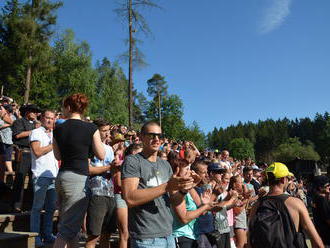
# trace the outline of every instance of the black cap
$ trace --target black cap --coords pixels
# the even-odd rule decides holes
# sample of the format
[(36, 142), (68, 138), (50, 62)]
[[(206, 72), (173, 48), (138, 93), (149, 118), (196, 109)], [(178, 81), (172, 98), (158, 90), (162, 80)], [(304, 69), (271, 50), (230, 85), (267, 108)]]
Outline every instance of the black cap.
[(24, 105), (20, 107), (20, 111), (23, 117), (27, 112), (33, 112), (38, 113), (42, 111), (34, 104), (26, 104), (28, 105)]
[(326, 176), (322, 176), (322, 175), (320, 176), (316, 176), (313, 181), (314, 186), (317, 188), (322, 187), (330, 182), (329, 178)]
[(211, 172), (224, 173), (222, 172), (226, 171), (226, 169), (221, 167), (219, 163), (210, 163), (208, 167), (208, 171)]
[(10, 113), (14, 112), (13, 111), (13, 107), (9, 104), (4, 104), (3, 106), (5, 110), (9, 112)]

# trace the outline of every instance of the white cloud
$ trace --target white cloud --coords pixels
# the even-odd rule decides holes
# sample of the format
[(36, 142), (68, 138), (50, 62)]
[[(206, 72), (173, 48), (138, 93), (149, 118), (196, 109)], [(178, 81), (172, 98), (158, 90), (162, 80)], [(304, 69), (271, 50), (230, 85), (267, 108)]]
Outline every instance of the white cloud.
[(260, 33), (265, 34), (270, 32), (279, 27), (283, 24), (287, 17), (290, 13), (290, 8), (292, 1), (293, 0), (270, 0), (270, 2), (263, 12), (262, 18), (260, 23), (259, 28)]

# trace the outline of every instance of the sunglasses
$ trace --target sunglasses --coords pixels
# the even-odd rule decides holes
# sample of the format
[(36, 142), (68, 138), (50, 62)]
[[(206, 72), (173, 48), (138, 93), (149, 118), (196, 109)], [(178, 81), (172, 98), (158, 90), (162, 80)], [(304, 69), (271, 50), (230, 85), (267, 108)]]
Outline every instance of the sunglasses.
[(161, 133), (146, 133), (143, 135), (151, 139), (156, 139), (154, 138), (158, 137), (158, 139), (162, 139), (163, 138), (163, 134)]

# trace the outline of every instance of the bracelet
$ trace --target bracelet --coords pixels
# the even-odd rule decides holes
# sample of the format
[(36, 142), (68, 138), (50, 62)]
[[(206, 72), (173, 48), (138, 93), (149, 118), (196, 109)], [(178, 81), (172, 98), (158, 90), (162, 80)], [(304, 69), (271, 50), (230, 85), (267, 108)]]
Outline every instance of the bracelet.
[(185, 194), (186, 196), (188, 192), (189, 191), (185, 192), (181, 190), (179, 190), (179, 194), (180, 193), (185, 196)]

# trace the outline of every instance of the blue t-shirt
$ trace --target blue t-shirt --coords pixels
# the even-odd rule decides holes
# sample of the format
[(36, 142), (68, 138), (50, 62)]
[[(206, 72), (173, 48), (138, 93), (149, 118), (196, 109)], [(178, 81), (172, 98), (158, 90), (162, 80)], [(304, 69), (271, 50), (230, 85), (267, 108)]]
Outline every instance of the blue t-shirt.
[[(207, 214), (202, 215), (197, 219), (198, 223), (199, 230), (199, 234), (204, 234), (212, 232), (215, 230), (214, 225), (214, 218), (212, 213), (210, 212), (205, 213)], [(205, 187), (195, 187), (195, 189), (200, 196), (204, 191)]]
[[(114, 186), (111, 177), (111, 175), (107, 172), (100, 175), (90, 177), (89, 182), (89, 187), (93, 195), (103, 196), (114, 197)], [(103, 144), (104, 147), (106, 152), (104, 160), (99, 160), (98, 158), (94, 157), (91, 161), (91, 165), (95, 167), (99, 167), (109, 165), (114, 159), (114, 153), (111, 147), (105, 144)]]

